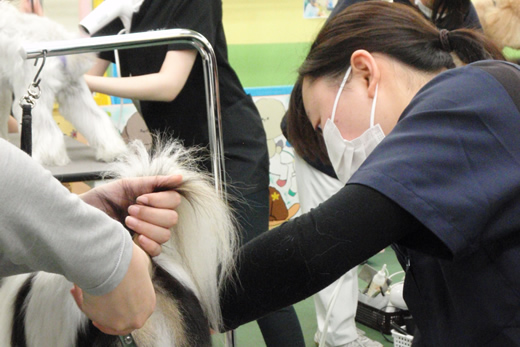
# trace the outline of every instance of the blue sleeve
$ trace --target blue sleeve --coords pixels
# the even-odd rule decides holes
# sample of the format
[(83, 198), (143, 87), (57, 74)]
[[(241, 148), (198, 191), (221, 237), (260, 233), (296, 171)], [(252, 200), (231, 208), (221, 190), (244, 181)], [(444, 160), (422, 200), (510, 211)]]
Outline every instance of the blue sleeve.
[(385, 195), (409, 212), (435, 234), (450, 250), (454, 257), (463, 255), (474, 250), (483, 239), (508, 236), (502, 234), (520, 228), (519, 218), (511, 218), (520, 213), (520, 138), (517, 133), (520, 128), (520, 115), (506, 91), (492, 76), (477, 68), (465, 67), (443, 73), (429, 83), (419, 92), (405, 111), (396, 127), (374, 151), (349, 182), (367, 185)]

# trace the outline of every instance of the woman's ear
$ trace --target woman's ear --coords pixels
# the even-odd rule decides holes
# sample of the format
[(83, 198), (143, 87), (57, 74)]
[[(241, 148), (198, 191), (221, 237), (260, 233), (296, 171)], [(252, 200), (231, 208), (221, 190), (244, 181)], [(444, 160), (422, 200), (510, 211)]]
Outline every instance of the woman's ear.
[(379, 82), (380, 78), (380, 71), (378, 66), (373, 56), (368, 51), (364, 50), (357, 50), (352, 54), (351, 59), (352, 75), (362, 77), (366, 83), (368, 96), (371, 98), (373, 98), (375, 94), (376, 87)]

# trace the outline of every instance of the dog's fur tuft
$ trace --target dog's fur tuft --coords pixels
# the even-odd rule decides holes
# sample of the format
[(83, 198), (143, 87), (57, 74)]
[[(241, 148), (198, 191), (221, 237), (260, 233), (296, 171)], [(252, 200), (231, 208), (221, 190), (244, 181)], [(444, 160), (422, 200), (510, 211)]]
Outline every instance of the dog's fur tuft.
[[(95, 55), (82, 54), (47, 58), (40, 75), (41, 95), (32, 111), (33, 119), (32, 135), (33, 149), (33, 157), (42, 164), (54, 166), (67, 164), (70, 160), (66, 152), (63, 135), (52, 115), (55, 99), (58, 102), (61, 114), (70, 121), (96, 151), (96, 159), (110, 162), (126, 150), (126, 145), (106, 113), (99, 108), (93, 99), (83, 76), (91, 67), (95, 59)], [(0, 0), (0, 137), (7, 138), (7, 121), (11, 111), (19, 123), (21, 119), (21, 109), (18, 104), (32, 82), (40, 66), (41, 58), (36, 67), (33, 60), (24, 60), (21, 54), (24, 43), (73, 39), (80, 35), (72, 34), (59, 24), (47, 18), (21, 12), (8, 1)]]
[(231, 231), (235, 230), (235, 224), (227, 204), (216, 192), (212, 178), (199, 169), (197, 153), (201, 153), (195, 148), (185, 148), (180, 143), (175, 141), (164, 143), (158, 140), (151, 156), (141, 141), (134, 141), (129, 146), (129, 153), (121, 157), (119, 161), (113, 164), (113, 172), (108, 174), (118, 177), (131, 177), (150, 176), (170, 174), (180, 174), (183, 178), (183, 184), (177, 188), (183, 199), (177, 211), (180, 217), (177, 225), (172, 232), (172, 240), (164, 247), (161, 255), (154, 259), (159, 264), (166, 262), (181, 264), (187, 268), (191, 274), (204, 309), (212, 326), (218, 327), (220, 323), (220, 309), (218, 305), (218, 290), (224, 280), (232, 269), (233, 259), (233, 252), (236, 246), (237, 238), (236, 233)]
[(491, 38), (499, 47), (508, 47), (520, 49), (520, 1), (516, 0), (472, 0), (476, 9), (485, 34)]
[[(172, 346), (176, 347), (211, 346), (210, 328), (218, 329), (221, 325), (219, 298), (220, 287), (233, 271), (233, 259), (237, 242), (236, 224), (229, 208), (215, 188), (211, 176), (197, 169), (196, 150), (183, 148), (178, 142), (171, 142), (155, 147), (154, 153), (150, 155), (141, 142), (133, 142), (128, 153), (118, 162), (114, 164), (111, 176), (123, 178), (129, 177), (179, 174), (183, 177), (182, 183), (176, 188), (183, 198), (178, 210), (179, 220), (172, 232), (172, 239), (165, 244), (160, 256), (153, 258), (154, 275), (152, 280), (157, 294), (157, 308), (143, 328), (133, 332), (138, 347), (153, 347)], [(72, 284), (60, 275), (39, 272), (34, 274), (14, 276), (2, 279), (0, 283), (0, 346), (17, 346), (22, 338), (26, 347), (41, 346), (69, 347), (74, 346), (119, 346), (118, 338), (103, 334), (93, 326), (77, 307), (69, 293)], [(125, 219), (122, 214), (117, 220)]]

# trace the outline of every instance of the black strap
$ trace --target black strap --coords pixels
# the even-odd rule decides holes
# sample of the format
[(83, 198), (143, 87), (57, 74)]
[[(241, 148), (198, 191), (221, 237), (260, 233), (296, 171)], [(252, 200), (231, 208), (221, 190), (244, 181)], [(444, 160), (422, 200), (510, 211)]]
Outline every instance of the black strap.
[(22, 116), (21, 137), (21, 143), (20, 148), (29, 155), (32, 155), (32, 106), (28, 104), (26, 105), (22, 105), (23, 112)]
[(491, 75), (499, 82), (500, 82), (511, 98), (520, 112), (520, 67), (515, 64), (504, 62), (499, 62), (491, 60), (486, 60), (473, 63), (472, 65), (485, 71)]

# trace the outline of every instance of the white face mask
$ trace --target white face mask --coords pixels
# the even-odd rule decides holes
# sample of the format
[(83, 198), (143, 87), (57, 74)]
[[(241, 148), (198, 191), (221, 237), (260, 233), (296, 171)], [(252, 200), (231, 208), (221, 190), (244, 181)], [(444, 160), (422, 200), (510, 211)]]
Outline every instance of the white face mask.
[(330, 119), (328, 119), (323, 130), (323, 135), (328, 154), (333, 167), (340, 181), (345, 184), (379, 143), (383, 140), (385, 136), (379, 124), (374, 125), (374, 118), (378, 89), (378, 84), (376, 88), (370, 116), (370, 128), (360, 136), (350, 141), (345, 140), (342, 136), (334, 121), (337, 105), (343, 89), (351, 71), (351, 67), (349, 67), (341, 84), (333, 106), (332, 114)]

